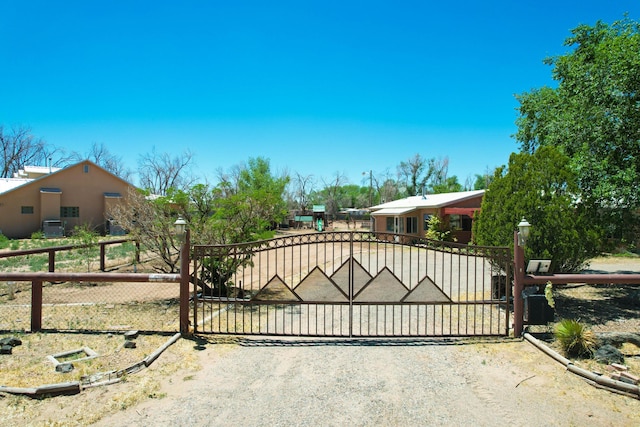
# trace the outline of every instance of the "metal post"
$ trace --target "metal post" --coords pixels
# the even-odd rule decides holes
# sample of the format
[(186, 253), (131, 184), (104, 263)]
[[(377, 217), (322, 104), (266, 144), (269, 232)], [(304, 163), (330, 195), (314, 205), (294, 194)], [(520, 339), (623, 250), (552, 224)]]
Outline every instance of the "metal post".
[(48, 254), (48, 264), (49, 272), (54, 272), (55, 270), (55, 250), (50, 250)]
[(105, 270), (106, 247), (107, 246), (103, 243), (100, 243), (99, 245), (100, 249), (100, 271), (104, 272)]
[(524, 310), (522, 293), (524, 288), (524, 248), (518, 244), (518, 233), (516, 230), (514, 233), (514, 287), (513, 295), (514, 313), (514, 336), (517, 337), (521, 336), (523, 329), (523, 314)]
[(32, 280), (31, 310), (31, 332), (39, 332), (42, 328), (42, 304), (43, 300), (42, 296), (43, 290), (43, 284), (42, 280)]
[(181, 250), (180, 279), (180, 332), (183, 334), (189, 334), (189, 299), (190, 277), (189, 265), (190, 263), (190, 230), (187, 228)]

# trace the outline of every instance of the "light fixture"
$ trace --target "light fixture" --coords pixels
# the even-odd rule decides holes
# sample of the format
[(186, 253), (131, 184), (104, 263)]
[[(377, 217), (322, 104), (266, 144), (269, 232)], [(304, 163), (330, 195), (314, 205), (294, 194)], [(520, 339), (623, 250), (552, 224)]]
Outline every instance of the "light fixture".
[(179, 216), (177, 220), (173, 224), (175, 228), (176, 234), (181, 238), (183, 237), (186, 231), (187, 222), (181, 217), (183, 216)]
[(519, 232), (518, 233), (518, 245), (521, 246), (525, 246), (528, 238), (530, 234), (531, 224), (523, 217), (519, 224), (518, 225)]

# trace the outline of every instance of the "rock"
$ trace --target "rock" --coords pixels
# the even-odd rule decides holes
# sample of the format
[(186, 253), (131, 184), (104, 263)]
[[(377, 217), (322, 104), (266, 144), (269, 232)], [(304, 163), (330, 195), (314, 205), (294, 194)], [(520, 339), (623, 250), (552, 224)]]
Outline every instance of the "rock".
[(124, 348), (132, 348), (130, 349), (136, 348), (136, 342), (134, 341), (125, 341), (124, 346)]
[(594, 357), (595, 360), (601, 363), (605, 363), (609, 364), (614, 363), (621, 363), (625, 360), (622, 354), (616, 347), (608, 344), (601, 347), (595, 352)]
[(125, 340), (132, 340), (137, 338), (139, 334), (139, 331), (129, 331), (124, 334)]
[(64, 373), (68, 373), (74, 370), (74, 365), (71, 363), (62, 363), (57, 365), (56, 366), (55, 368), (56, 372)]
[(0, 346), (4, 346), (7, 345), (12, 347), (16, 347), (17, 346), (22, 345), (22, 341), (20, 339), (13, 337), (6, 337), (8, 338), (4, 338), (0, 339)]
[(9, 345), (3, 345), (1, 346), (0, 347), (0, 354), (10, 355), (12, 352), (13, 347)]
[(640, 347), (640, 334), (635, 333), (623, 332), (610, 332), (606, 333), (599, 333), (596, 335), (601, 345), (612, 345), (619, 348), (623, 343), (630, 343)]

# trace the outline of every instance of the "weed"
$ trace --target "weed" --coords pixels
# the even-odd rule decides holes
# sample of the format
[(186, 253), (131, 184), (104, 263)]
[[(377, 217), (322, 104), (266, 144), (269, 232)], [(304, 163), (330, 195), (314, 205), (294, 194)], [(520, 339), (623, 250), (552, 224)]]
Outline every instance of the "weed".
[(10, 241), (7, 237), (0, 233), (0, 249), (4, 249), (10, 246)]
[(29, 270), (33, 272), (41, 271), (45, 271), (45, 268), (48, 264), (48, 257), (41, 255), (33, 255), (27, 257), (29, 266)]
[(563, 319), (555, 326), (554, 334), (567, 356), (589, 357), (593, 354), (596, 344), (596, 338), (594, 333), (578, 321), (571, 319)]
[(34, 240), (44, 240), (45, 238), (45, 236), (43, 232), (41, 231), (36, 231), (31, 234), (31, 239)]

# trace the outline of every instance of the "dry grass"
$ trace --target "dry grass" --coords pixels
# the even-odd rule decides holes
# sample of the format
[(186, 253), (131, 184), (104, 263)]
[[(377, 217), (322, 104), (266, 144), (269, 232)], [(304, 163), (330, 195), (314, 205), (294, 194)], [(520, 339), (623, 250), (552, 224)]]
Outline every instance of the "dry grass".
[[(150, 354), (167, 341), (167, 337), (159, 335), (139, 335), (135, 341), (136, 348), (124, 348), (124, 340), (123, 335), (105, 334), (36, 333), (32, 334), (11, 335), (22, 340), (22, 345), (13, 348), (13, 354), (0, 358), (0, 384), (16, 387), (36, 387), (47, 384), (76, 381), (80, 381), (86, 376), (114, 370), (123, 369), (140, 361)], [(97, 353), (97, 357), (80, 361), (70, 361), (74, 366), (74, 371), (64, 374), (56, 372), (54, 364), (46, 356), (79, 349), (86, 346)]]
[[(105, 380), (116, 371), (123, 370), (141, 361), (165, 343), (171, 334), (145, 333), (139, 335), (134, 349), (124, 348), (123, 332), (129, 330), (176, 332), (179, 320), (178, 287), (176, 283), (102, 283), (98, 284), (78, 283), (46, 283), (43, 290), (43, 312), (42, 325), (48, 332), (36, 333), (18, 332), (30, 329), (30, 283), (0, 283), (0, 330), (6, 331), (0, 337), (14, 336), (22, 340), (22, 345), (13, 348), (13, 354), (0, 356), (0, 385), (25, 388), (65, 382), (79, 381), (84, 385), (90, 382), (87, 378), (101, 378)], [(149, 368), (120, 378), (121, 382), (105, 387), (86, 388), (79, 395), (34, 398), (0, 393), (0, 411), (3, 415), (1, 425), (71, 426), (90, 424), (112, 413), (134, 405), (147, 399), (162, 398), (162, 383), (181, 369), (191, 373), (199, 367), (192, 341), (179, 340), (163, 353)], [(46, 356), (87, 347), (98, 353), (97, 357), (82, 361), (73, 361), (74, 371), (64, 374), (56, 372), (54, 365)], [(71, 260), (63, 260), (55, 265), (67, 271), (81, 271), (87, 264), (77, 265)], [(125, 259), (109, 260), (108, 265), (127, 264)], [(153, 270), (151, 265), (137, 265), (138, 271)], [(21, 272), (30, 269), (25, 261)], [(133, 267), (129, 266), (119, 271), (130, 271)]]
[[(184, 372), (182, 379), (186, 382), (192, 373), (199, 369), (197, 352), (193, 351), (194, 341), (181, 339), (167, 349), (149, 368), (123, 378), (121, 382), (110, 386), (85, 389), (78, 395), (52, 397), (45, 399), (34, 399), (24, 396), (0, 395), (0, 411), (3, 415), (2, 423), (6, 425), (59, 426), (84, 426), (95, 422), (111, 414), (135, 405), (146, 399), (163, 399), (162, 384), (180, 371)], [(72, 334), (56, 334), (32, 334), (21, 336), (24, 345), (14, 348), (14, 355), (0, 361), (2, 365), (0, 383), (27, 386), (78, 380), (84, 375), (90, 375), (107, 370), (122, 369), (141, 360), (167, 341), (168, 336), (152, 335), (141, 335), (136, 339), (137, 349), (122, 349), (123, 338), (119, 336)], [(68, 374), (55, 373), (52, 363), (45, 358), (48, 353), (69, 349), (75, 346), (89, 346), (101, 356), (88, 361), (74, 363), (76, 369)], [(28, 380), (19, 379), (28, 376)], [(15, 362), (7, 362), (11, 358)]]

